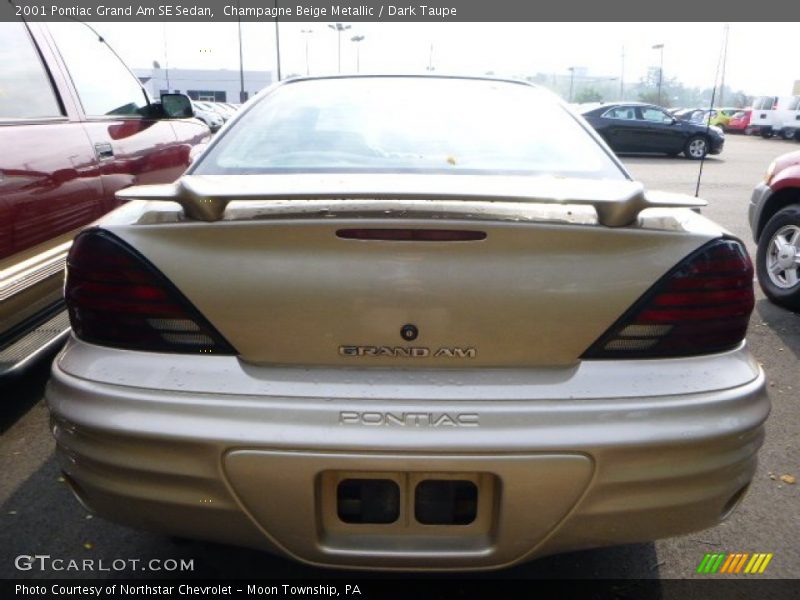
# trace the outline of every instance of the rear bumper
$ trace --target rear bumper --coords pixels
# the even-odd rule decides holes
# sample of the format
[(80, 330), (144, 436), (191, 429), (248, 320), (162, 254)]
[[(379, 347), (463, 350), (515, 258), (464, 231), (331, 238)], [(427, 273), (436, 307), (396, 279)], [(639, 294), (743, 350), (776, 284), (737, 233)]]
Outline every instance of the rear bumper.
[[(226, 392), (194, 392), (183, 367), (153, 362), (149, 377), (136, 377), (142, 353), (103, 351), (72, 342), (56, 361), (47, 394), (61, 463), (80, 500), (99, 515), (141, 528), (276, 551), (313, 564), (341, 567), (423, 569), (472, 569), (495, 568), (565, 550), (656, 539), (713, 526), (730, 510), (752, 478), (769, 406), (762, 373), (744, 348), (701, 360), (642, 361), (622, 366), (611, 361), (540, 373), (484, 372), (475, 386), (455, 372), (362, 371), (349, 373), (292, 369), (250, 369), (227, 357), (182, 357), (216, 368), (227, 369)], [(389, 478), (397, 482), (402, 493), (400, 519), (389, 525), (346, 525), (337, 519), (332, 494), (338, 480), (352, 476)], [(480, 485), (478, 518), (471, 525), (425, 526), (413, 520), (413, 485), (424, 477), (468, 479)], [(635, 393), (636, 374), (615, 385), (615, 370), (651, 372), (652, 394)], [(674, 394), (666, 394), (658, 372), (682, 372), (683, 382), (673, 376)], [(114, 362), (127, 356), (130, 369), (114, 373)], [(730, 385), (713, 380), (720, 372)], [(614, 385), (620, 389), (616, 398), (608, 393)], [(590, 398), (590, 387), (604, 393)]]

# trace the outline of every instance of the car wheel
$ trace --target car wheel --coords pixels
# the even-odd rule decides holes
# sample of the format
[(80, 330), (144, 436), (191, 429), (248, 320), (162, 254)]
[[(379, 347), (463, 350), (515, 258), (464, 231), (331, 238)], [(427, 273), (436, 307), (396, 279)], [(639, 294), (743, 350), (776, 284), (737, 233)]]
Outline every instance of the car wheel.
[(708, 152), (708, 142), (706, 138), (702, 136), (692, 136), (687, 142), (684, 148), (684, 153), (687, 158), (694, 160), (702, 159)]
[(795, 138), (796, 136), (796, 130), (792, 128), (785, 128), (783, 129), (782, 129), (780, 134), (783, 140), (790, 140)]
[(774, 132), (770, 129), (765, 128), (760, 131), (760, 135), (765, 139), (769, 139), (773, 137), (774, 136)]
[(745, 127), (744, 131), (744, 135), (751, 136), (749, 135), (753, 135), (753, 128), (748, 126), (749, 127)]
[(770, 219), (759, 238), (756, 269), (759, 282), (764, 292), (774, 303), (793, 310), (800, 310), (800, 206), (791, 206), (781, 210)]

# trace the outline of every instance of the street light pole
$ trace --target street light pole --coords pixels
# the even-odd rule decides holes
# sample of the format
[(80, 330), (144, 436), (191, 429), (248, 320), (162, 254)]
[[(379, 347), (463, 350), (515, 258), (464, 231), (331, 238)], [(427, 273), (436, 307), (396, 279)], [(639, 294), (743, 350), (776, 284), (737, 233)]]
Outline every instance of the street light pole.
[(660, 44), (654, 45), (653, 44), (652, 49), (656, 50), (660, 50), (660, 64), (659, 68), (658, 91), (658, 105), (661, 105), (662, 84), (663, 80), (663, 55), (664, 43)]
[(308, 29), (302, 29), (301, 34), (305, 35), (305, 53), (306, 71), (306, 75), (309, 76), (310, 74), (309, 51), (309, 40), (310, 36), (314, 33), (314, 30)]
[(360, 44), (366, 37), (362, 35), (358, 35), (351, 37), (351, 41), (356, 44), (357, 72), (358, 74), (360, 71)]
[[(244, 103), (246, 100), (244, 85), (243, 62), (242, 32), (241, 29), (241, 18), (240, 16), (237, 18), (238, 22), (238, 31), (239, 53), (239, 60), (240, 82), (240, 103)], [(237, 0), (237, 8), (239, 4)]]
[(341, 73), (341, 33), (346, 30), (352, 27), (349, 25), (344, 25), (338, 22), (334, 24), (336, 25), (328, 24), (328, 27), (336, 31), (338, 38), (338, 73)]
[(168, 48), (167, 25), (164, 21), (163, 26), (164, 52), (165, 66), (166, 84), (168, 93), (171, 93), (171, 89), (169, 75), (169, 69)]
[(569, 98), (568, 102), (572, 102), (573, 91), (574, 79), (574, 75), (575, 67), (568, 67), (567, 71), (570, 71), (570, 81), (569, 94)]
[(278, 10), (278, 0), (275, 0), (275, 10), (276, 14), (275, 21), (275, 28), (276, 50), (276, 70), (277, 80), (281, 82), (281, 67), (280, 48), (279, 25), (278, 16), (277, 18)]

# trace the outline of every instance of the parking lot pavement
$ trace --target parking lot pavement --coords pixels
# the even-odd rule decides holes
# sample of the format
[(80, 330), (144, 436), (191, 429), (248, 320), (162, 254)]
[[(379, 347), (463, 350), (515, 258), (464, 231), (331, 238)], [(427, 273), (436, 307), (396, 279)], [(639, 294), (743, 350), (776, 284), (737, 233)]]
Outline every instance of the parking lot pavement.
[[(765, 577), (796, 577), (800, 558), (800, 486), (781, 482), (781, 475), (800, 476), (800, 412), (797, 401), (800, 388), (800, 316), (769, 304), (759, 292), (748, 338), (754, 354), (766, 369), (773, 406), (756, 478), (741, 506), (728, 521), (712, 529), (659, 542), (564, 554), (488, 575), (493, 577), (636, 578), (690, 578), (706, 552), (770, 552), (774, 554)], [(248, 550), (197, 542), (178, 541), (130, 529), (91, 517), (69, 494), (53, 457), (46, 410), (38, 399), (47, 376), (46, 364), (11, 388), (0, 389), (0, 426), (7, 428), (0, 439), (0, 577), (61, 576), (83, 577), (88, 574), (69, 572), (20, 572), (12, 566), (15, 555), (37, 553), (76, 559), (154, 559), (177, 558), (194, 559), (194, 570), (188, 575), (212, 577), (349, 577), (342, 571), (324, 571)], [(747, 242), (752, 253), (755, 249), (749, 234), (746, 213), (750, 192), (773, 158), (800, 146), (795, 142), (728, 136), (724, 153), (705, 162), (701, 195), (711, 203), (704, 213)], [(693, 194), (699, 163), (683, 159), (638, 156), (622, 158), (631, 171), (650, 188)], [(98, 577), (163, 577), (171, 573), (127, 571), (93, 573)]]

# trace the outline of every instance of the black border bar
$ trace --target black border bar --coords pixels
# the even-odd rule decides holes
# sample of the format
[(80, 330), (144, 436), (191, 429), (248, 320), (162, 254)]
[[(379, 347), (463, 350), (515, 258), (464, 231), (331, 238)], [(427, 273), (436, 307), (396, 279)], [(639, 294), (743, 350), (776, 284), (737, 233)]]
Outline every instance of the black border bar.
[(694, 22), (783, 22), (800, 21), (800, 3), (783, 0), (760, 0), (756, 4), (742, 0), (672, 0), (661, 2), (637, 0), (607, 0), (600, 2), (573, 0), (564, 1), (540, 0), (244, 0), (0, 0), (0, 22), (24, 18), (31, 21), (61, 21), (74, 19), (90, 22), (114, 21), (191, 22), (275, 21), (296, 22), (542, 22), (562, 21), (637, 22), (645, 21), (670, 22), (690, 19)]

